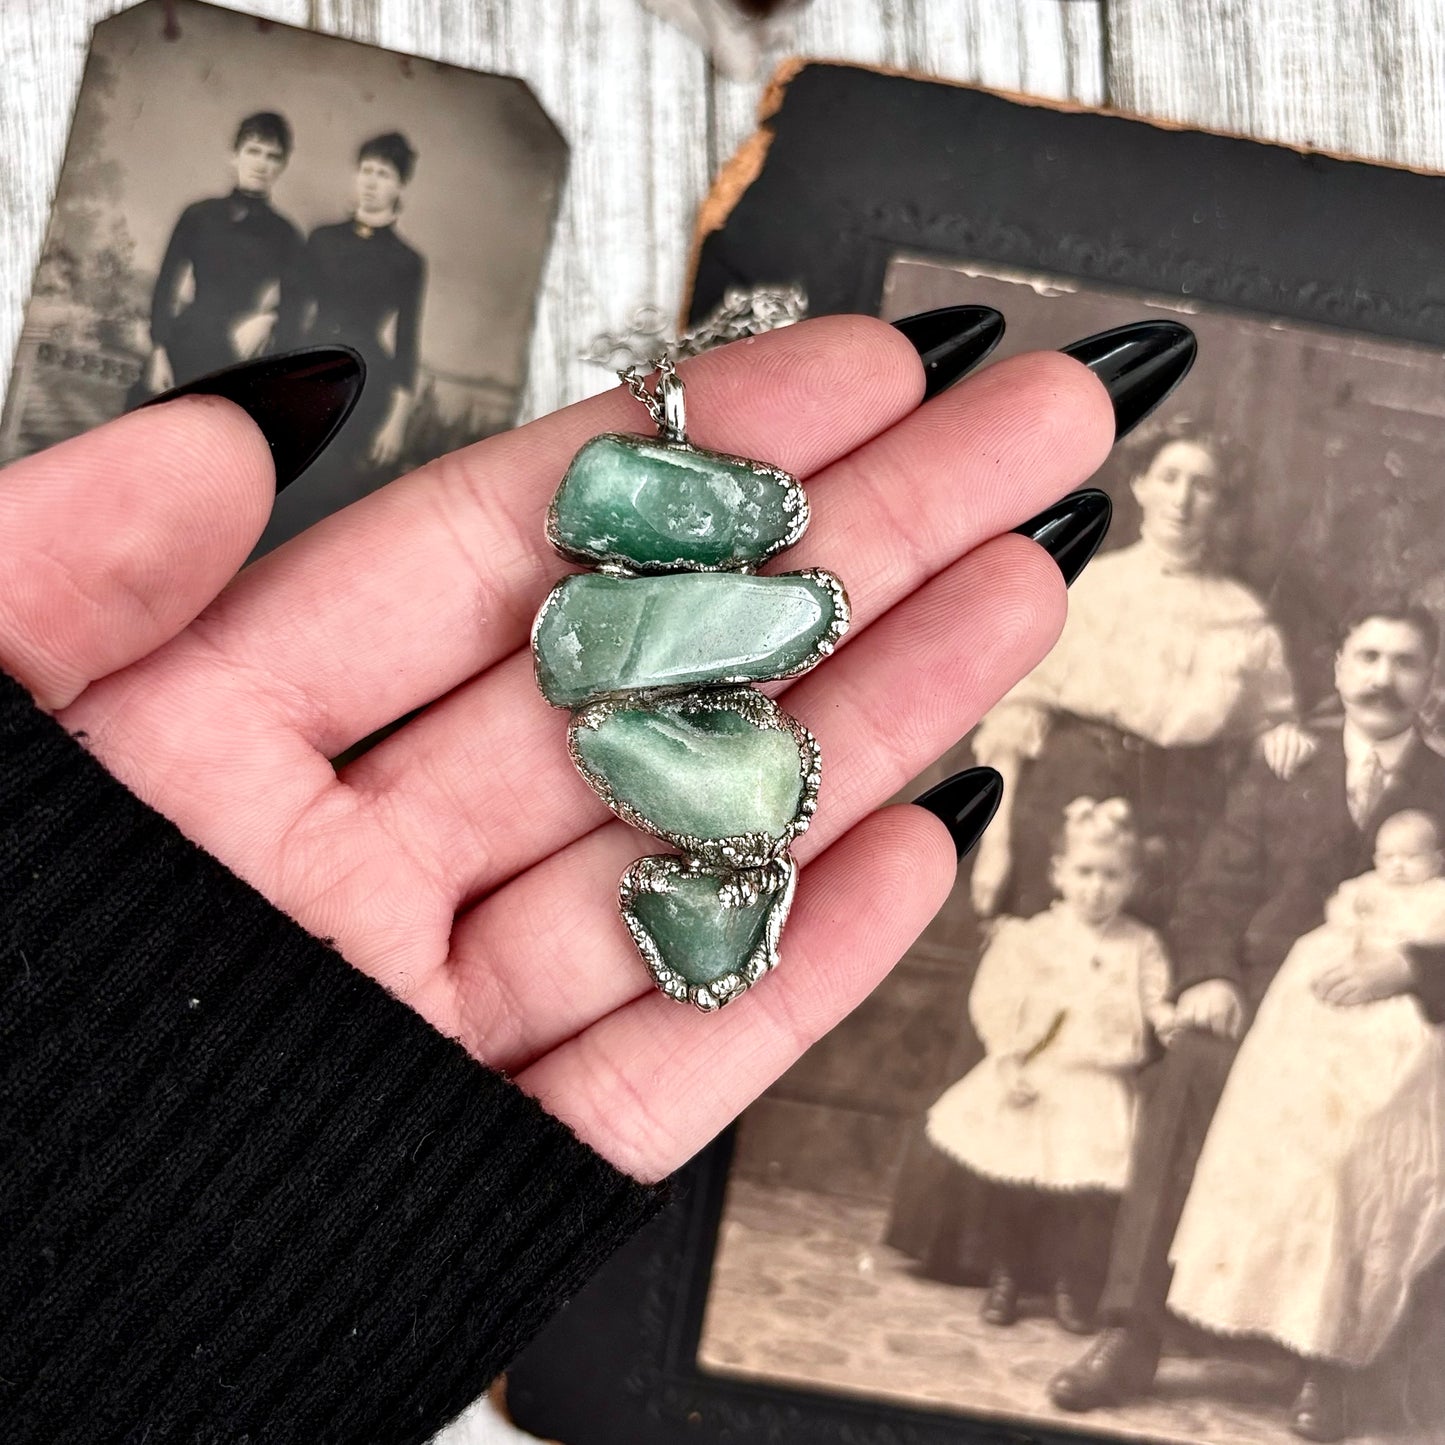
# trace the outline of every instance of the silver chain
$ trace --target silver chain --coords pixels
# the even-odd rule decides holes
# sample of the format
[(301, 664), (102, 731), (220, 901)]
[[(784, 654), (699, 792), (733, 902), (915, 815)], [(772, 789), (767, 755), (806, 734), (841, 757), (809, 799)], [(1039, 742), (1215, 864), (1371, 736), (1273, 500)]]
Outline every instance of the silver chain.
[(657, 365), (648, 369), (657, 372), (657, 396), (647, 389), (647, 372), (641, 366), (631, 366), (617, 373), (633, 397), (647, 407), (647, 413), (657, 428), (662, 428), (662, 377), (676, 376), (678, 370), (666, 356), (657, 358)]
[[(793, 324), (806, 315), (807, 297), (799, 284), (784, 286), (732, 287), (725, 292), (723, 300), (694, 327), (669, 341), (663, 312), (656, 306), (643, 306), (635, 312), (628, 331), (621, 335), (602, 333), (594, 337), (583, 358), (613, 369), (664, 436), (676, 441), (685, 441), (685, 418), (682, 383), (676, 372), (676, 362), (719, 345)], [(655, 393), (647, 389), (647, 378), (654, 370), (659, 374)], [(627, 363), (618, 369), (619, 359)]]
[(790, 325), (805, 317), (807, 309), (806, 293), (799, 284), (727, 288), (722, 301), (694, 327), (670, 339), (665, 315), (658, 306), (642, 306), (635, 312), (626, 331), (620, 334), (598, 333), (583, 354), (583, 359), (616, 370), (624, 378), (639, 365), (652, 370), (664, 358), (675, 362), (731, 341)]

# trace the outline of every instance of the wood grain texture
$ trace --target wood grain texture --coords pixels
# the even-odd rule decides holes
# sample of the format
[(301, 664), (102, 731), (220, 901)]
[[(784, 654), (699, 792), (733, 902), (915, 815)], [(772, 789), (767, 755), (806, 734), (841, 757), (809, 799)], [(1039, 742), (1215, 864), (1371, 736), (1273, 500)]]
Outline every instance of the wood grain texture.
[(1374, 0), (1364, 5), (1334, 0), (1109, 0), (1106, 10), (1107, 81), (1111, 103), (1121, 109), (1290, 144), (1427, 169), (1445, 169), (1445, 9), (1435, 0)]

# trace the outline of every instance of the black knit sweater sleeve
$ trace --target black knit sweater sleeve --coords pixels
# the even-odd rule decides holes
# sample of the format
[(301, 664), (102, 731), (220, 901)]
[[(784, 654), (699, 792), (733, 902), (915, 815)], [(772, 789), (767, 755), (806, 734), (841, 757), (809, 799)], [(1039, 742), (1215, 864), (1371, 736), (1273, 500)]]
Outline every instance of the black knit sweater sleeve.
[(521, 1093), (284, 915), (116, 781), (12, 679), (0, 673), (0, 1429), (6, 1445), (40, 1442), (359, 1442), (422, 1442), (467, 1405), (603, 1259), (661, 1205), (662, 1193), (625, 1178)]

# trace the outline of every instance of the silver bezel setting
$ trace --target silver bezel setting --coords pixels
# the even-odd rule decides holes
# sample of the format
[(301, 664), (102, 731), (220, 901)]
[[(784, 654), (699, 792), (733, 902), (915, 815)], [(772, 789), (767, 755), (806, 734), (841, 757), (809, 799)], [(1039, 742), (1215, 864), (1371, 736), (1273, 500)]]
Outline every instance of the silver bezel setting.
[(689, 442), (660, 437), (620, 433), (604, 433), (590, 440), (578, 454), (594, 441), (606, 440), (637, 449), (642, 445), (667, 451), (683, 452), (740, 467), (779, 484), (784, 489), (783, 510), (790, 518), (788, 532), (755, 560), (745, 563), (704, 564), (680, 558), (652, 563), (639, 563), (618, 552), (576, 550), (563, 542), (558, 533), (558, 505), (578, 459), (574, 457), (552, 497), (546, 517), (546, 536), (553, 549), (569, 561), (621, 576), (637, 576), (681, 571), (704, 572), (750, 572), (800, 540), (810, 521), (810, 504), (802, 484), (791, 474), (756, 460), (696, 447)]
[[(568, 732), (568, 755), (583, 778), (618, 817), (639, 829), (663, 840), (708, 868), (745, 869), (762, 867), (782, 855), (794, 838), (805, 832), (816, 809), (821, 775), (821, 749), (812, 733), (765, 695), (750, 688), (726, 690), (701, 689), (663, 695), (641, 692), (589, 704), (575, 712)], [(780, 837), (757, 832), (713, 840), (669, 832), (652, 823), (629, 804), (616, 797), (603, 777), (594, 772), (581, 754), (576, 738), (583, 729), (594, 729), (620, 711), (690, 714), (713, 711), (733, 711), (758, 729), (784, 730), (792, 734), (799, 750), (803, 787), (795, 818)]]
[[(619, 906), (623, 920), (660, 991), (676, 1002), (689, 1003), (703, 1012), (714, 1012), (743, 994), (779, 963), (778, 943), (792, 904), (798, 873), (796, 862), (786, 853), (760, 868), (747, 870), (701, 868), (688, 859), (674, 855), (650, 855), (636, 860), (625, 872), (619, 885)], [(678, 876), (711, 876), (719, 880), (719, 896), (724, 905), (753, 903), (769, 895), (783, 895), (770, 912), (764, 934), (741, 969), (705, 984), (693, 984), (667, 965), (651, 935), (632, 909), (638, 894), (667, 892)]]
[[(731, 674), (691, 682), (647, 688), (614, 689), (593, 694), (579, 703), (552, 702), (542, 687), (542, 661), (538, 645), (538, 637), (543, 621), (573, 577), (589, 575), (582, 572), (559, 579), (542, 603), (533, 622), (530, 639), (535, 681), (544, 698), (553, 706), (580, 709), (598, 702), (645, 696), (658, 698), (681, 696), (704, 689), (745, 685), (794, 677), (808, 671), (832, 653), (850, 625), (851, 611), (848, 596), (840, 578), (825, 569), (811, 568), (798, 571), (769, 575), (805, 578), (824, 588), (833, 600), (834, 615), (830, 624), (804, 659), (791, 669), (773, 672), (762, 678)], [(717, 573), (722, 569), (706, 569)]]

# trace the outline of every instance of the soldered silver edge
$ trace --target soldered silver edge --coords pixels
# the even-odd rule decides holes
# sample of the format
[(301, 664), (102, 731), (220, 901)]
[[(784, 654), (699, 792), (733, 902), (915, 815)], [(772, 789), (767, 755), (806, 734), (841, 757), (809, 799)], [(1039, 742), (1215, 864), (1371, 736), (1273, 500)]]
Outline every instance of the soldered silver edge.
[[(622, 918), (659, 990), (676, 1002), (691, 1004), (703, 1012), (714, 1012), (743, 994), (780, 963), (779, 941), (795, 895), (798, 870), (795, 860), (786, 853), (758, 869), (734, 870), (699, 867), (693, 860), (675, 855), (651, 855), (636, 860), (625, 872), (619, 884), (618, 900)], [(754, 901), (765, 893), (784, 895), (770, 912), (766, 930), (741, 970), (706, 984), (692, 984), (665, 963), (654, 939), (631, 908), (639, 893), (665, 891), (671, 879), (681, 874), (706, 874), (723, 880), (720, 895), (728, 888), (736, 888), (745, 901)]]
[[(546, 519), (546, 538), (555, 551), (569, 562), (596, 567), (622, 577), (682, 571), (709, 572), (749, 572), (798, 542), (810, 522), (810, 504), (802, 484), (791, 474), (758, 460), (700, 448), (684, 441), (672, 441), (662, 436), (621, 433), (604, 433), (589, 439), (572, 459), (549, 504)], [(739, 466), (778, 483), (784, 490), (783, 510), (790, 515), (789, 531), (760, 555), (746, 563), (704, 564), (681, 558), (653, 563), (638, 563), (623, 554), (611, 551), (584, 551), (567, 546), (558, 535), (558, 502), (580, 457), (588, 447), (602, 440), (634, 446), (645, 444), (665, 450), (682, 451)]]
[(548, 695), (543, 679), (543, 669), (538, 637), (545, 616), (557, 602), (564, 587), (576, 577), (595, 574), (567, 574), (555, 584), (541, 604), (532, 624), (530, 643), (536, 686), (551, 706), (576, 709), (601, 701), (614, 701), (626, 698), (650, 700), (677, 697), (706, 688), (731, 687), (791, 678), (809, 671), (833, 652), (851, 623), (851, 606), (845, 589), (839, 577), (825, 569), (810, 568), (794, 572), (769, 574), (778, 577), (799, 577), (808, 579), (827, 590), (833, 602), (833, 618), (805, 657), (795, 667), (761, 678), (738, 674), (721, 675), (715, 678), (649, 688), (614, 689), (591, 694), (575, 701), (555, 700)]
[(541, 657), (538, 644), (538, 636), (546, 615), (559, 599), (563, 588), (572, 576), (587, 574), (568, 574), (557, 581), (551, 588), (538, 609), (533, 621), (529, 636), (529, 646), (533, 663), (534, 680), (543, 698), (552, 706), (563, 706), (564, 704), (553, 703), (547, 694), (543, 684)]
[[(636, 693), (588, 704), (574, 712), (568, 731), (567, 745), (570, 758), (584, 780), (620, 819), (667, 843), (706, 866), (733, 869), (760, 868), (784, 853), (793, 839), (805, 832), (816, 810), (821, 774), (821, 749), (814, 735), (764, 694), (748, 687), (733, 689), (696, 689), (653, 699)], [(604, 778), (590, 770), (576, 742), (580, 730), (597, 727), (614, 713), (622, 711), (673, 711), (685, 714), (701, 711), (732, 710), (759, 728), (781, 728), (791, 733), (798, 747), (803, 771), (803, 788), (796, 815), (781, 838), (757, 832), (714, 840), (665, 831), (612, 793)]]

